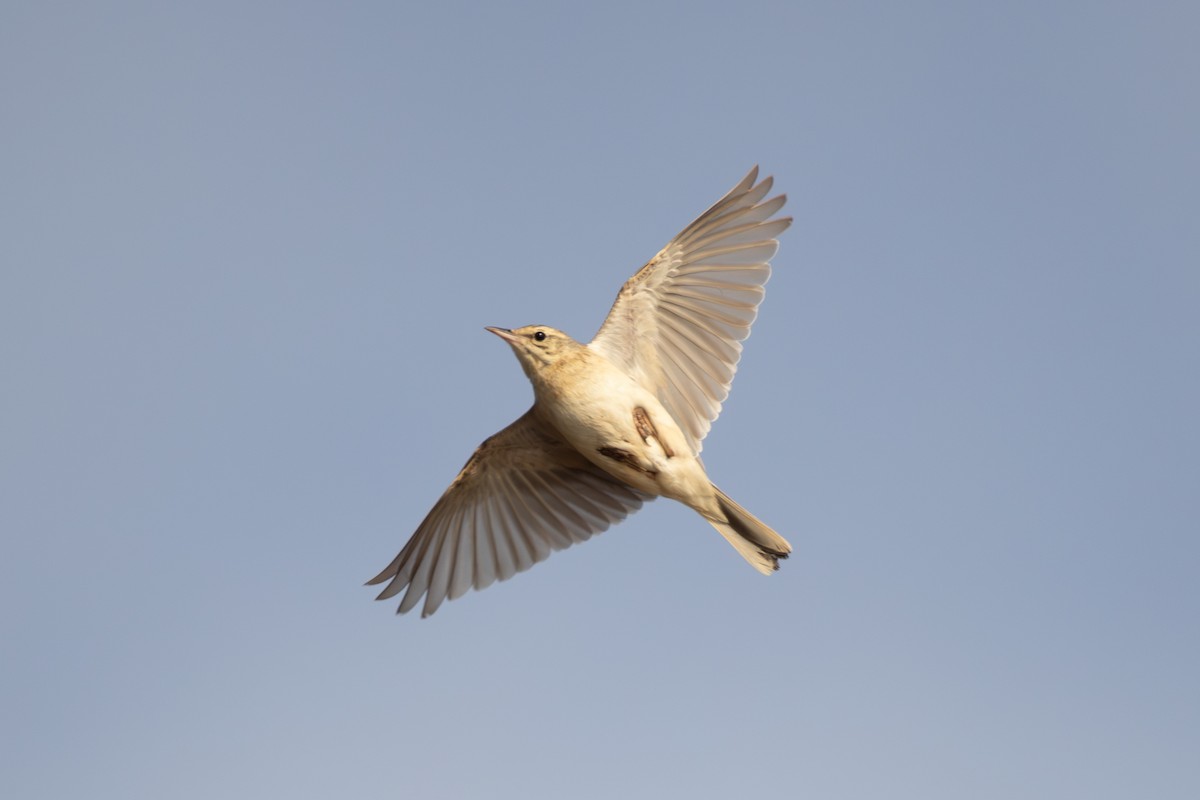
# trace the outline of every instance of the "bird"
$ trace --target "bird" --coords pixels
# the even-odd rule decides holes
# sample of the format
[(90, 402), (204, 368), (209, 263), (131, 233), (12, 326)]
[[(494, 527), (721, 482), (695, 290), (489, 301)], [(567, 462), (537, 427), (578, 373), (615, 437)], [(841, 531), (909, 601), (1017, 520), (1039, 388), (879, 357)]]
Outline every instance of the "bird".
[(433, 615), (444, 602), (509, 578), (559, 551), (610, 528), (657, 496), (677, 500), (700, 514), (760, 573), (772, 574), (792, 550), (790, 543), (712, 484), (700, 457), (704, 439), (727, 398), (742, 349), (763, 298), (779, 236), (793, 221), (778, 215), (787, 195), (766, 198), (774, 184), (771, 176), (759, 181), (757, 165), (717, 202), (686, 227), (623, 285), (604, 323), (587, 345), (550, 326), (486, 327), (510, 346), (535, 392), (531, 409), (479, 446), (396, 557), (366, 585), (386, 584), (376, 599), (389, 599), (405, 591), (396, 613), (407, 613), (424, 600), (421, 617)]

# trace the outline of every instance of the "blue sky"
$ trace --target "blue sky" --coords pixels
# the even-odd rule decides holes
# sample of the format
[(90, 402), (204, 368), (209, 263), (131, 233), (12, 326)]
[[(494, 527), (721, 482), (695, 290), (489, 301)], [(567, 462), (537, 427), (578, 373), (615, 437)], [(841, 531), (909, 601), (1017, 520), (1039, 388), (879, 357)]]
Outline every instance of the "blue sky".
[[(415, 4), (6, 4), (0, 11), (0, 370), (0, 522), (5, 544), (0, 591), (0, 796), (319, 798), (382, 794), (437, 798), (810, 796), (843, 798), (1190, 797), (1200, 796), (1200, 423), (1200, 112), (1196, 6), (1186, 3)], [(797, 552), (772, 579), (759, 577), (696, 514), (667, 501), (507, 582), (444, 606), (434, 618), (399, 617), (361, 584), (389, 562), (477, 444), (528, 408), (531, 393), (514, 357), (481, 327), (545, 323), (589, 339), (625, 278), (756, 163), (776, 178), (794, 216), (726, 409), (704, 445), (713, 480), (791, 540)]]

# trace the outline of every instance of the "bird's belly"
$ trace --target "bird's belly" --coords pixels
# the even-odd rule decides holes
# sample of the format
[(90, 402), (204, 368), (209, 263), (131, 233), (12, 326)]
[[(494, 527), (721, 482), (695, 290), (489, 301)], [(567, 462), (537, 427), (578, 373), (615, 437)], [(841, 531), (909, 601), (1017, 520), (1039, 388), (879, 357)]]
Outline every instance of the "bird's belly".
[(594, 375), (588, 392), (559, 398), (552, 404), (555, 428), (588, 460), (615, 477), (647, 494), (662, 495), (679, 499), (699, 488), (700, 482), (707, 489), (708, 481), (678, 426), (655, 396), (622, 373)]

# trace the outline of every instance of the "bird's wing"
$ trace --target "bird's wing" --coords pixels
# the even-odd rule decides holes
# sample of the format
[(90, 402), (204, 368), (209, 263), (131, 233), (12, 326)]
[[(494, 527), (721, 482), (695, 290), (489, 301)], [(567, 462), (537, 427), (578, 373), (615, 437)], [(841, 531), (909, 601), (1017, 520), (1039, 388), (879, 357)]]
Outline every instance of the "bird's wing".
[(774, 181), (769, 176), (756, 184), (758, 170), (756, 166), (725, 196), (681, 232), (623, 286), (605, 322), (589, 346), (623, 368), (632, 377), (657, 395), (684, 433), (696, 454), (729, 392), (744, 340), (749, 334), (770, 273), (769, 261), (779, 247), (775, 238), (791, 224), (791, 217), (772, 218), (786, 202), (785, 194), (763, 201)]
[(367, 585), (390, 581), (376, 599), (387, 599), (407, 588), (398, 610), (401, 614), (413, 609), (424, 595), (423, 617), (433, 614), (445, 599), (456, 599), (473, 586), (477, 591), (546, 559), (553, 552), (583, 541), (636, 511), (649, 497), (617, 481), (592, 464), (559, 437), (531, 411), (481, 444), (396, 558)]

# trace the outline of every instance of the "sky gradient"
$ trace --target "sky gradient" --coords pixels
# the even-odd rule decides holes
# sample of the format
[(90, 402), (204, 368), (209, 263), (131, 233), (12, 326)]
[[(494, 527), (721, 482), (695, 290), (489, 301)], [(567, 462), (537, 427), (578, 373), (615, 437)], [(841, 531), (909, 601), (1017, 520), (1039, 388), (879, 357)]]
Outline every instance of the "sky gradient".
[[(0, 797), (25, 798), (499, 797), (1192, 798), (1200, 793), (1200, 205), (1200, 12), (1193, 3), (952, 3), (432, 4), (356, 3), (61, 4), (9, 2), (0, 11), (0, 371), (0, 570)], [(526, 410), (532, 394), (511, 352), (482, 327), (548, 324), (589, 340), (624, 280), (756, 163), (775, 178), (793, 216), (729, 399), (704, 446), (713, 481), (791, 540), (796, 552), (776, 576), (761, 578), (695, 513), (666, 501), (506, 582), (447, 604), (433, 618), (397, 617), (362, 584), (393, 557), (478, 443)]]

